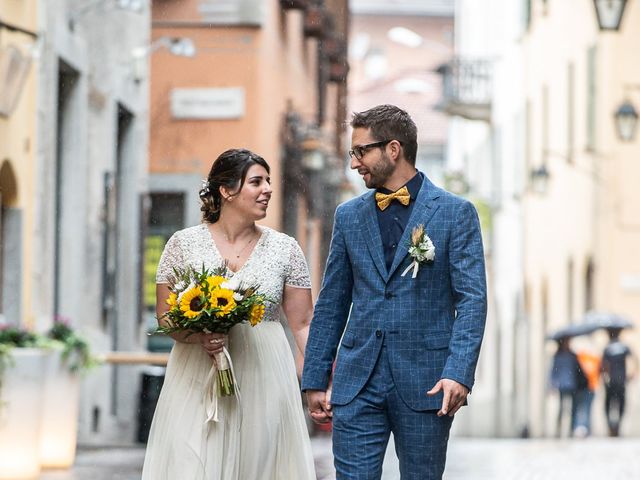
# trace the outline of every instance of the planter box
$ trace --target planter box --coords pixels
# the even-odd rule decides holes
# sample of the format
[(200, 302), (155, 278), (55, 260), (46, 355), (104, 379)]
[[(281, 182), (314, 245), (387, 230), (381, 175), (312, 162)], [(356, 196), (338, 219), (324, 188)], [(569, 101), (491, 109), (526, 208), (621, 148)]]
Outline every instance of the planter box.
[(2, 403), (0, 410), (0, 480), (36, 479), (40, 471), (40, 453), (39, 449), (44, 383), (47, 369), (46, 364), (51, 352), (47, 350), (24, 348), (15, 348), (10, 353), (14, 364), (4, 371), (0, 399)]
[(47, 376), (45, 383), (44, 397), (45, 401), (42, 412), (42, 423), (40, 439), (40, 463), (43, 468), (53, 468), (60, 469), (69, 468), (75, 460), (79, 409), (79, 374), (70, 372), (67, 363), (62, 360), (60, 351), (54, 351), (49, 360)]

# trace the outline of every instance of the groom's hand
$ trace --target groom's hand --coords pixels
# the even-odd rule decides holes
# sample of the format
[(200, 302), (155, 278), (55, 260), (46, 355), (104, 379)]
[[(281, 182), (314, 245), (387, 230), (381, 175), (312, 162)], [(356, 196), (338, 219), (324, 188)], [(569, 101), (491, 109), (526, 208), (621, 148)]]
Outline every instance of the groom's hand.
[(331, 406), (327, 392), (318, 390), (307, 390), (306, 395), (309, 413), (312, 419), (315, 423), (322, 424), (328, 423), (331, 419), (332, 415)]
[(435, 385), (427, 394), (431, 396), (436, 394), (442, 390), (444, 393), (442, 407), (437, 413), (438, 416), (448, 415), (452, 417), (464, 404), (470, 390), (465, 386), (453, 380), (447, 379), (440, 379)]

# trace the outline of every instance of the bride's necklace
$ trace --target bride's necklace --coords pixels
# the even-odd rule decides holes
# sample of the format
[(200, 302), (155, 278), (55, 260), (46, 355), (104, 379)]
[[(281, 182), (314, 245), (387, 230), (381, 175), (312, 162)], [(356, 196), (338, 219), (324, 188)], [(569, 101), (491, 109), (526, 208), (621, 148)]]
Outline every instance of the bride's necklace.
[[(242, 254), (256, 239), (257, 238), (254, 231), (254, 233), (248, 242), (238, 251), (233, 252), (233, 249), (230, 249), (237, 260), (238, 259), (239, 259)], [(227, 243), (230, 247), (232, 245), (226, 233), (224, 231), (222, 232)]]
[(239, 259), (242, 253), (253, 243), (254, 239), (253, 237), (242, 249), (236, 252), (235, 251), (235, 255), (236, 259)]

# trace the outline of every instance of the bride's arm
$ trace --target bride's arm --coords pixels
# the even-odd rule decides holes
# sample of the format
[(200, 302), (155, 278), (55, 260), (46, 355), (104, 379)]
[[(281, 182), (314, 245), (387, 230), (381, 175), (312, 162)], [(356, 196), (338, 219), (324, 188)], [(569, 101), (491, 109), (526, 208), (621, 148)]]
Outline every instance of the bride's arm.
[(299, 351), (304, 355), (311, 320), (313, 312), (311, 289), (307, 288), (300, 288), (286, 285), (284, 289), (282, 306)]
[[(210, 334), (198, 333), (193, 333), (189, 335), (185, 332), (176, 332), (169, 334), (174, 340), (182, 343), (201, 344), (207, 353), (212, 356), (222, 350), (224, 343), (224, 335), (214, 333)], [(169, 307), (166, 301), (169, 297), (170, 291), (168, 284), (156, 284), (156, 313), (159, 325), (163, 327), (167, 325), (164, 315), (168, 311)], [(219, 338), (223, 341), (218, 341)]]

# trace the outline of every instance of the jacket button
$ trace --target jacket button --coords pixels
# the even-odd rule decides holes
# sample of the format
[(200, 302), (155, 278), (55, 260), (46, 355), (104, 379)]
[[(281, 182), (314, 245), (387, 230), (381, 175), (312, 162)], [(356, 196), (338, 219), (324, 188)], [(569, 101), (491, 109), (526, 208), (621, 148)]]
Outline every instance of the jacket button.
[(385, 295), (385, 299), (389, 299), (393, 298), (394, 294), (390, 292), (386, 292)]
[(382, 334), (381, 330), (376, 330), (375, 335), (376, 333), (376, 337), (381, 337), (382, 335)]

